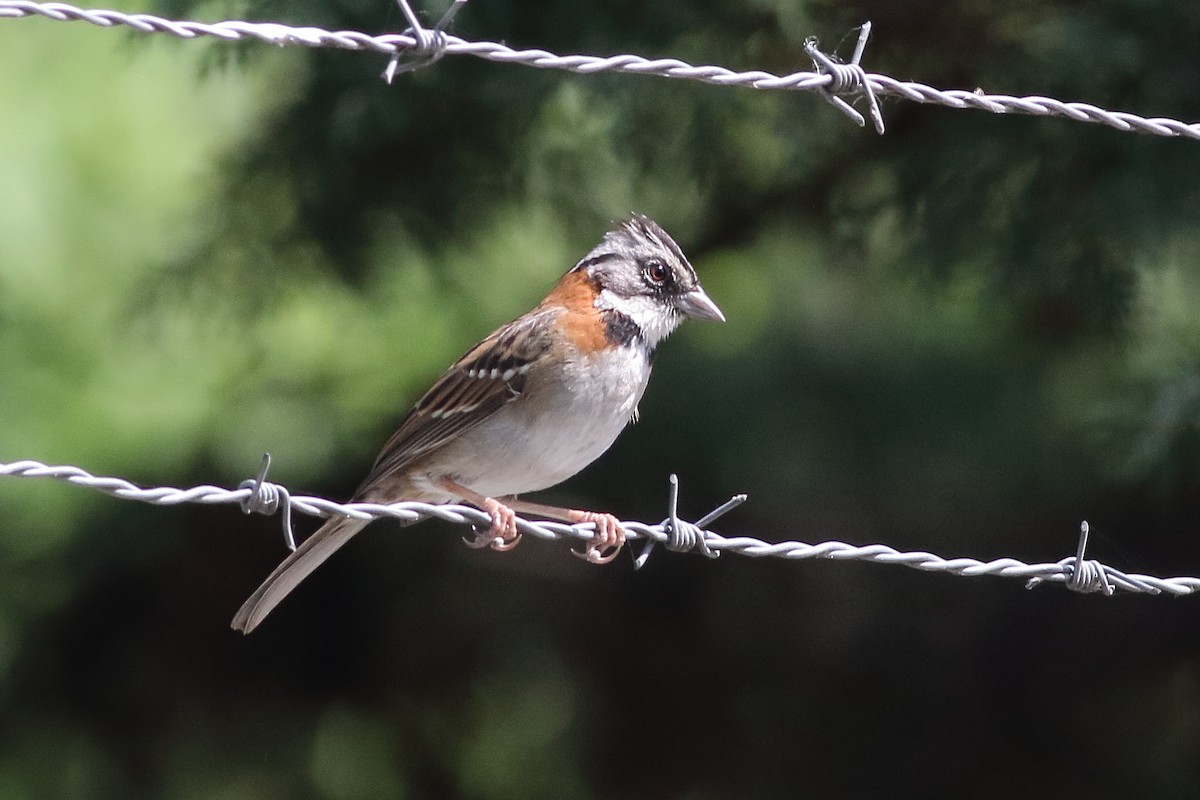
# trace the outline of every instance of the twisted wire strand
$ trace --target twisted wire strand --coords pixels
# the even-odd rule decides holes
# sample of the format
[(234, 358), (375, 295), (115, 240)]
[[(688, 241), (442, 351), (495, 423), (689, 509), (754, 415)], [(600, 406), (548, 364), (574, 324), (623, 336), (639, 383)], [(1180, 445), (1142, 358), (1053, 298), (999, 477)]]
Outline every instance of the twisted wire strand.
[[(0, 0), (0, 18), (23, 18), (39, 16), (58, 21), (83, 21), (102, 27), (127, 26), (146, 33), (164, 33), (186, 39), (209, 35), (228, 42), (250, 38), (281, 46), (328, 47), (390, 54), (412, 51), (427, 52), (432, 43), (415, 33), (372, 35), (356, 31), (329, 31), (313, 27), (296, 27), (269, 22), (226, 21), (211, 23), (169, 20), (155, 15), (98, 9), (86, 10), (66, 3), (25, 0)], [(587, 74), (608, 71), (692, 80), (722, 86), (738, 86), (767, 90), (813, 91), (833, 88), (841, 78), (830, 73), (799, 72), (783, 75), (757, 70), (741, 72), (718, 66), (697, 66), (672, 58), (650, 59), (630, 54), (601, 57), (586, 55), (559, 55), (538, 49), (518, 50), (497, 42), (471, 41), (439, 31), (438, 42), (446, 54), (468, 55), (492, 61)], [(861, 77), (872, 92), (925, 104), (934, 104), (956, 109), (971, 108), (995, 113), (1058, 117), (1107, 126), (1121, 131), (1200, 140), (1200, 124), (1161, 117), (1149, 118), (1126, 112), (1109, 111), (1088, 103), (1070, 102), (1039, 96), (1018, 97), (961, 90), (944, 90), (875, 73), (864, 73)]]
[[(703, 527), (745, 498), (740, 495), (689, 526), (698, 537), (691, 551), (708, 555), (729, 552), (753, 558), (818, 559), (900, 565), (927, 572), (940, 572), (963, 577), (994, 576), (1026, 580), (1030, 588), (1043, 582), (1058, 583), (1078, 592), (1101, 591), (1105, 596), (1117, 591), (1146, 594), (1191, 595), (1200, 591), (1200, 577), (1160, 577), (1125, 573), (1094, 561), (1082, 561), (1082, 543), (1078, 554), (1053, 563), (1029, 564), (1009, 557), (984, 562), (973, 558), (945, 558), (925, 551), (904, 552), (883, 544), (859, 546), (832, 540), (813, 544), (800, 541), (768, 542), (750, 537), (725, 537)], [(470, 506), (403, 502), (385, 505), (365, 503), (341, 504), (317, 497), (290, 494), (285, 488), (264, 481), (263, 473), (234, 490), (208, 485), (182, 489), (170, 487), (143, 488), (121, 478), (96, 476), (74, 466), (51, 466), (30, 459), (0, 464), (0, 477), (48, 478), (97, 490), (119, 498), (166, 506), (194, 503), (206, 505), (234, 504), (250, 510), (273, 510), (279, 506), (313, 516), (343, 515), (366, 519), (385, 517), (408, 521), (436, 518), (458, 525), (491, 526), (489, 514)], [(517, 518), (518, 531), (546, 541), (587, 541), (593, 536), (593, 523), (569, 524)], [(670, 518), (654, 525), (636, 521), (622, 521), (629, 539), (658, 543), (678, 551), (679, 535)], [(267, 486), (272, 497), (266, 508), (257, 508), (251, 496)]]

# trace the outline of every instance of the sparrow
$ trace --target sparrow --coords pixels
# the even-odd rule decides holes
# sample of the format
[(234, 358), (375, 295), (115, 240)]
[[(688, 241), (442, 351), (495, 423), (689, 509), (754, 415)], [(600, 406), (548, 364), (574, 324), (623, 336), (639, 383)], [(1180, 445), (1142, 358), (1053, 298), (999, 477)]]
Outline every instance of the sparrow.
[[(424, 394), (385, 445), (351, 502), (387, 504), (402, 501), (471, 504), (489, 513), (492, 526), (467, 544), (504, 551), (517, 545), (516, 512), (574, 523), (593, 522), (596, 530), (586, 551), (576, 554), (597, 565), (612, 561), (625, 541), (624, 530), (611, 514), (549, 506), (516, 499), (516, 495), (548, 488), (570, 478), (605, 452), (628, 423), (636, 419), (638, 406), (648, 382), (655, 348), (687, 318), (724, 321), (722, 312), (701, 287), (695, 271), (675, 241), (652, 219), (635, 213), (604, 235), (601, 242), (568, 271), (534, 309), (495, 331), (460, 357)], [(340, 516), (330, 519), (289, 555), (247, 600), (231, 622), (234, 629), (249, 634), (291, 590), (370, 521)]]

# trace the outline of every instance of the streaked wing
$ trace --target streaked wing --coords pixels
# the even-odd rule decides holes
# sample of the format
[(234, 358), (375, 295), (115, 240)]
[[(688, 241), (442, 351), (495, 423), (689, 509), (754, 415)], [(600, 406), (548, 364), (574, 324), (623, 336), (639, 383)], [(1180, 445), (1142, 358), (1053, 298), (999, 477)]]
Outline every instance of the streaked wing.
[(427, 391), (383, 448), (373, 468), (356, 494), (361, 495), (376, 482), (392, 474), (472, 428), (518, 397), (525, 388), (529, 367), (548, 350), (550, 342), (546, 333), (548, 325), (559, 311), (553, 308), (539, 308), (495, 331), (463, 356)]

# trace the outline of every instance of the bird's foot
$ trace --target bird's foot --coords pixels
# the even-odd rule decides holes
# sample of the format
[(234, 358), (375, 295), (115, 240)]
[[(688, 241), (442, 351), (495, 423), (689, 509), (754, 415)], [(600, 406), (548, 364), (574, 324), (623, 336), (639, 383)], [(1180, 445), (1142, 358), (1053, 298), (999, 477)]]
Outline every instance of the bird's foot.
[(497, 500), (489, 497), (483, 499), (481, 505), (491, 518), (491, 527), (485, 532), (476, 531), (473, 539), (463, 539), (469, 547), (478, 549), (489, 547), (500, 552), (506, 552), (516, 547), (520, 540), (521, 536), (516, 527), (516, 514), (511, 508)]
[(572, 550), (573, 554), (593, 564), (606, 564), (615, 559), (625, 542), (625, 533), (618, 520), (615, 516), (605, 513), (571, 510), (569, 519), (570, 523), (593, 522), (596, 527), (592, 541), (583, 552)]

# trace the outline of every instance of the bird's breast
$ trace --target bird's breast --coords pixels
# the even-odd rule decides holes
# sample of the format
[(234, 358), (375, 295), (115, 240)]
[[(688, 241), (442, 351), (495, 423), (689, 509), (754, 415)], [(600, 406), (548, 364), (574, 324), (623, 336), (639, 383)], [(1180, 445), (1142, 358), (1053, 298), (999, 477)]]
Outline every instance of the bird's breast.
[(564, 355), (559, 368), (531, 371), (523, 396), (462, 436), (459, 480), (477, 492), (490, 496), (505, 496), (548, 488), (574, 475), (605, 452), (634, 415), (651, 373), (649, 354), (642, 346), (608, 348), (592, 353), (573, 351)]

